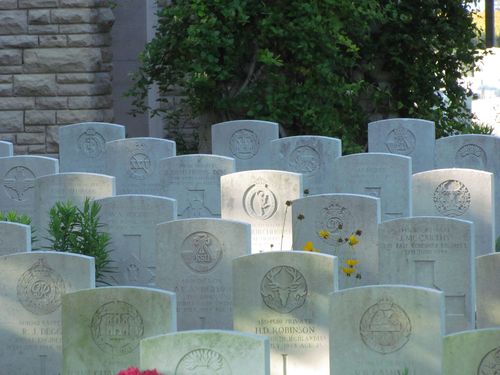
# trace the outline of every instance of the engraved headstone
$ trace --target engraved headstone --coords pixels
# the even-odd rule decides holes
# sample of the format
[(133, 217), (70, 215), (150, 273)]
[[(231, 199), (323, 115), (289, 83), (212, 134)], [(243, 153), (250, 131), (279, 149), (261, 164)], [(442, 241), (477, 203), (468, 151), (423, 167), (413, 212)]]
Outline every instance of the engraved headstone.
[(15, 156), (0, 158), (0, 175), (2, 187), (0, 185), (0, 211), (6, 212), (9, 211), (15, 211), (19, 214), (23, 214), (27, 215), (33, 219), (35, 212), (35, 179), (38, 177), (51, 174), (57, 174), (59, 170), (57, 159), (39, 156)]
[(269, 375), (269, 340), (264, 336), (236, 332), (216, 330), (181, 332), (163, 335), (143, 340), (140, 345), (141, 368), (155, 368), (159, 372), (163, 374), (190, 375)]
[[(294, 200), (292, 206), (293, 249), (304, 249), (308, 242), (312, 242), (313, 248), (322, 253), (338, 256), (339, 264), (339, 289), (378, 283), (378, 225), (380, 221), (380, 202), (378, 198), (363, 195), (343, 194), (322, 194)], [(349, 274), (351, 268), (349, 263), (355, 263), (355, 274)], [(358, 243), (354, 243), (350, 236), (353, 236)]]
[(394, 118), (370, 122), (368, 125), (368, 146), (369, 152), (379, 152), (403, 155), (408, 156), (412, 158), (412, 172), (414, 173), (434, 169), (435, 124), (431, 121), (421, 119), (409, 118)]
[(474, 222), (475, 242), (475, 248), (476, 256), (492, 253), (495, 248), (495, 219), (494, 182), (492, 173), (469, 169), (455, 169), (441, 169), (418, 173), (413, 176), (413, 216), (437, 216), (461, 219)]
[(100, 374), (112, 375), (131, 366), (139, 368), (139, 344), (141, 339), (176, 331), (175, 293), (148, 288), (126, 287), (105, 287), (66, 294), (63, 298), (62, 303), (63, 322), (62, 326), (63, 358), (63, 375)]
[(392, 220), (381, 224), (379, 228), (379, 281), (383, 284), (399, 284), (420, 286), (443, 291), (445, 298), (446, 334), (469, 329), (473, 329), (475, 325), (475, 310), (474, 241), (473, 224), (468, 221), (449, 218), (435, 217), (412, 217)]
[(269, 252), (241, 257), (233, 261), (234, 329), (239, 331), (269, 336), (271, 355), (271, 375), (279, 375), (330, 374), (328, 361), (329, 345), (328, 338), (329, 317), (328, 294), (337, 289), (337, 258), (324, 254), (315, 254), (293, 251)]
[(144, 194), (161, 195), (159, 163), (160, 159), (176, 156), (176, 145), (174, 141), (164, 139), (143, 137), (145, 138), (133, 138), (123, 139), (107, 142), (105, 150), (106, 158), (106, 174), (116, 177), (116, 192), (118, 195), (123, 194)]
[(319, 194), (331, 192), (334, 177), (334, 173), (332, 161), (336, 158), (341, 156), (342, 148), (340, 139), (321, 136), (295, 136), (278, 139), (271, 142), (271, 154), (274, 169), (288, 171), (303, 174), (304, 194)]
[(176, 204), (175, 200), (163, 197), (146, 195), (121, 195), (95, 200), (101, 205), (100, 222), (104, 225), (102, 230), (110, 234), (111, 240), (109, 246), (112, 263), (115, 272), (109, 274), (107, 282), (112, 285), (143, 286), (155, 286), (156, 264), (155, 226), (159, 223), (176, 219)]
[(442, 292), (420, 287), (380, 285), (346, 289), (332, 294), (330, 309), (330, 356), (331, 374), (359, 375), (363, 374), (412, 374), (441, 375), (442, 336), (444, 331), (443, 300)]
[(466, 331), (445, 336), (443, 342), (443, 375), (498, 375), (500, 366), (500, 328), (495, 328)]
[(292, 235), (291, 202), (302, 196), (302, 175), (290, 172), (263, 170), (257, 171), (247, 171), (229, 174), (221, 177), (221, 211), (223, 219), (243, 221), (252, 224), (252, 253), (276, 250), (290, 250), (292, 246)]
[(105, 146), (107, 142), (125, 138), (125, 127), (121, 125), (106, 123), (92, 122), (81, 123), (63, 126), (59, 127), (59, 140), (60, 172), (78, 172), (105, 173), (106, 160), (105, 155)]
[(0, 221), (0, 256), (7, 255), (15, 253), (30, 252), (32, 248), (31, 243), (31, 226), (12, 222)]
[(236, 163), (236, 171), (263, 169), (272, 168), (270, 149), (270, 142), (279, 138), (279, 133), (278, 124), (273, 122), (253, 120), (235, 120), (212, 125), (211, 129), (212, 141), (212, 153), (218, 155), (226, 156), (234, 158)]
[[(469, 134), (446, 137), (436, 140), (435, 153), (435, 164), (436, 168), (466, 168), (483, 170), (494, 174), (495, 187), (495, 202), (500, 202), (500, 137), (489, 135)], [(500, 203), (495, 206), (495, 233), (500, 236)]]
[(115, 184), (114, 177), (104, 175), (88, 173), (62, 173), (44, 176), (35, 179), (35, 216), (33, 222), (39, 241), (37, 245), (42, 247), (50, 245), (47, 240), (48, 234), (47, 230), (50, 219), (49, 214), (50, 209), (58, 202), (65, 202), (69, 201), (78, 206), (82, 205), (86, 197), (97, 199), (115, 195)]
[(162, 270), (157, 277), (157, 286), (163, 289), (175, 291), (177, 298), (178, 330), (199, 329), (233, 329), (232, 298), (232, 260), (237, 257), (250, 254), (251, 242), (250, 224), (219, 219), (200, 218), (179, 220), (157, 225), (157, 267)]
[(6, 157), (13, 156), (13, 144), (10, 142), (4, 141), (0, 141), (0, 157)]
[(54, 252), (31, 252), (14, 254), (0, 257), (0, 294), (2, 298), (2, 306), (0, 310), (0, 361), (2, 374), (35, 375), (56, 375), (62, 373), (61, 301), (62, 294), (94, 287), (94, 259), (86, 256)]
[(382, 221), (403, 217), (408, 217), (412, 215), (411, 206), (411, 158), (406, 156), (383, 153), (364, 153), (362, 154), (355, 154), (339, 157), (333, 161), (333, 168), (335, 172), (335, 176), (333, 186), (333, 192), (338, 193), (347, 193), (369, 195), (380, 198), (381, 202), (381, 217)]
[(178, 217), (182, 219), (202, 217), (221, 217), (221, 187), (220, 176), (235, 172), (235, 162), (233, 158), (214, 155), (195, 154), (171, 157), (161, 160), (159, 169), (162, 189), (160, 194), (177, 200), (178, 204)]
[(477, 320), (476, 324), (477, 328), (500, 327), (500, 253), (494, 253), (492, 254), (484, 255), (476, 258), (476, 298)]

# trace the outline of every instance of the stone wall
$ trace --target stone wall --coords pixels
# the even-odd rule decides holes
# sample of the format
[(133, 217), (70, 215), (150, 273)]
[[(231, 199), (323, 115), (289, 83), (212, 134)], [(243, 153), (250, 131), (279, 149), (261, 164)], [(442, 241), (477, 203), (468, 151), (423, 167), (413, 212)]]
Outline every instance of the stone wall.
[(58, 149), (58, 126), (82, 121), (100, 121), (111, 122), (113, 118), (111, 87), (112, 56), (110, 31), (114, 18), (106, 0), (0, 0), (0, 139), (14, 143), (16, 154), (37, 153), (56, 153)]

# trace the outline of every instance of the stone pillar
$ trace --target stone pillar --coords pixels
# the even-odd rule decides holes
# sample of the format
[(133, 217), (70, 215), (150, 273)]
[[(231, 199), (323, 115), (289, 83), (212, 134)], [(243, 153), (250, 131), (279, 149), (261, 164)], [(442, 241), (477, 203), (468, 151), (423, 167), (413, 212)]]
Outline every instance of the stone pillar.
[(58, 153), (58, 126), (77, 122), (92, 121), (113, 122), (111, 87), (112, 54), (110, 32), (114, 19), (107, 0), (0, 0), (0, 139), (14, 142), (16, 154), (37, 153)]

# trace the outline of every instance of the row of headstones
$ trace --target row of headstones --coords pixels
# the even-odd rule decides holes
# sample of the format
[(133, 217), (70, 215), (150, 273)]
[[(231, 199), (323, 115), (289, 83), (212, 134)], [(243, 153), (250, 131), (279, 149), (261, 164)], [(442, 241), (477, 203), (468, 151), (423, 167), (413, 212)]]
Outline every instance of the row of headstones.
[(93, 259), (79, 255), (48, 252), (35, 252), (0, 257), (0, 289), (3, 301), (1, 313), (0, 360), (4, 373), (26, 375), (56, 375), (61, 373), (65, 375), (116, 374), (119, 370), (132, 366), (157, 369), (164, 374), (238, 374), (247, 375), (360, 374), (401, 373), (446, 375), (495, 374), (498, 369), (500, 350), (500, 328), (464, 332), (445, 336), (444, 296), (442, 292), (426, 288), (397, 285), (384, 285), (336, 290), (336, 258), (328, 255), (297, 252), (274, 252), (239, 257), (233, 261), (234, 291), (233, 314), (235, 331), (187, 331), (176, 334), (176, 293), (148, 288), (126, 287), (94, 288)]

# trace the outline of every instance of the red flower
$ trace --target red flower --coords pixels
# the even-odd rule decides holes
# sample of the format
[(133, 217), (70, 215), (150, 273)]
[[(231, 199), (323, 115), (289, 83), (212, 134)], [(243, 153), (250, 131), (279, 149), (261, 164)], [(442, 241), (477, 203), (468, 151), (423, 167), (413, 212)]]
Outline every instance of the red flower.
[(156, 369), (150, 370), (146, 370), (142, 372), (137, 368), (133, 367), (129, 367), (128, 369), (124, 370), (122, 370), (115, 375), (160, 375), (162, 374), (158, 373)]

